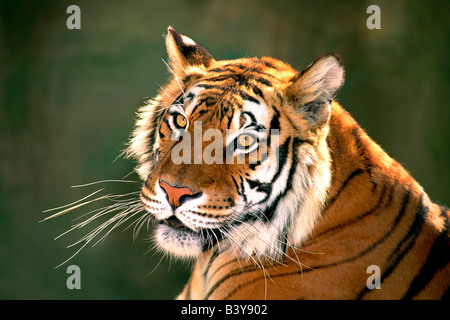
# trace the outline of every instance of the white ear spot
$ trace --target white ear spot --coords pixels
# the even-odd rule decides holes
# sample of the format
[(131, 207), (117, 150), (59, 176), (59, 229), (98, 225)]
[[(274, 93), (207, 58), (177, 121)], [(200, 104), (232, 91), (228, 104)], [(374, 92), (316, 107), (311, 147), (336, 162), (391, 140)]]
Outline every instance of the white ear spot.
[(186, 36), (182, 35), (182, 39), (185, 45), (194, 46), (197, 44), (190, 38)]

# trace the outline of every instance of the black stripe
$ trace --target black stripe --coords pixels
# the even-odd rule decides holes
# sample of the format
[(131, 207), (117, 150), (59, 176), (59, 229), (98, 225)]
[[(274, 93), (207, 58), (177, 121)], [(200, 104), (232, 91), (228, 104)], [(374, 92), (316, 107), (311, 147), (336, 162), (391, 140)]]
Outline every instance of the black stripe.
[[(223, 71), (225, 71), (244, 74), (245, 73), (255, 73), (261, 75), (267, 76), (271, 78), (275, 78), (273, 75), (262, 70), (258, 66), (245, 64), (237, 63), (231, 63), (224, 65)], [(254, 63), (262, 64), (268, 67), (272, 66), (272, 64), (263, 62), (261, 61), (253, 60)], [(218, 69), (217, 67), (216, 70)], [(236, 69), (231, 69), (234, 68)], [(239, 70), (234, 70), (237, 69)]]
[[(290, 220), (288, 220), (286, 224), (283, 228), (283, 229), (280, 233), (278, 239), (278, 243), (282, 244), (281, 245), (281, 252), (286, 253), (287, 249), (288, 237), (289, 231), (291, 227), (292, 221)], [(297, 212), (296, 210), (295, 212)]]
[(274, 109), (275, 114), (272, 118), (270, 123), (269, 132), (273, 130), (279, 130), (280, 132), (280, 123), (279, 119), (280, 115), (278, 111), (274, 107), (273, 111)]
[(161, 126), (159, 130), (159, 135), (160, 139), (164, 139), (166, 137), (164, 133), (161, 131)]
[(151, 119), (152, 124), (150, 127), (150, 132), (148, 133), (146, 145), (147, 146), (145, 154), (149, 156), (149, 158), (153, 158), (153, 148), (156, 142), (157, 137), (157, 132), (160, 133), (162, 120), (166, 113), (166, 111), (162, 112), (157, 112), (153, 113), (153, 115)]
[[(226, 69), (230, 67), (238, 69), (244, 71), (248, 71), (252, 70), (253, 72), (253, 67), (251, 65), (239, 63), (233, 62), (231, 63), (227, 63), (229, 64), (224, 65), (225, 70)], [(228, 69), (234, 71), (232, 72), (237, 72), (236, 70), (230, 69)]]
[(182, 79), (182, 81), (186, 88), (187, 85), (188, 86), (191, 81), (194, 81), (201, 78), (203, 75), (195, 73), (193, 73), (186, 76), (186, 77)]
[(254, 80), (254, 81), (259, 83), (265, 86), (272, 87), (273, 85), (270, 81), (262, 77), (248, 77), (249, 80)]
[(218, 89), (216, 90), (224, 91), (226, 88), (226, 86), (214, 84), (208, 84), (203, 83), (196, 85), (196, 87), (200, 87), (206, 89)]
[(193, 116), (195, 113), (198, 107), (201, 106), (202, 102), (201, 100), (192, 110), (190, 116), (191, 118), (191, 122), (193, 119), (194, 121)]
[(240, 259), (238, 258), (234, 258), (236, 259), (228, 260), (228, 261), (223, 263), (215, 269), (212, 273), (207, 276), (209, 276), (209, 280), (208, 281), (214, 277), (217, 273), (218, 272), (225, 267), (231, 264), (235, 263), (239, 263)]
[(244, 91), (238, 88), (236, 88), (232, 90), (232, 93), (239, 96), (244, 100), (246, 100), (254, 103), (260, 105), (260, 102), (254, 97), (250, 95)]
[[(268, 155), (267, 151), (264, 151), (261, 155), (261, 159), (257, 160), (256, 161), (256, 162), (251, 161), (249, 164), (249, 168), (252, 170), (255, 170), (258, 166), (262, 164), (268, 159)], [(259, 152), (261, 153), (259, 146), (258, 149), (253, 152)], [(267, 140), (265, 140), (260, 142), (266, 142), (267, 145)]]
[[(283, 199), (292, 188), (293, 186), (293, 181), (297, 167), (298, 163), (297, 154), (298, 149), (301, 144), (305, 143), (305, 141), (298, 138), (294, 138), (292, 145), (292, 153), (291, 166), (288, 175), (288, 179), (284, 190), (275, 200), (272, 205), (268, 210), (266, 214), (268, 221), (271, 221), (274, 215), (276, 207), (277, 207), (281, 199)], [(278, 177), (281, 172), (276, 176)], [(273, 181), (276, 182), (275, 178)]]
[(267, 196), (271, 193), (272, 189), (272, 183), (262, 183), (262, 182), (257, 180), (245, 179), (249, 185), (251, 189), (255, 189), (256, 188), (258, 192), (262, 192), (266, 193), (266, 197)]
[[(328, 229), (314, 236), (313, 240), (308, 242), (309, 245), (321, 240), (322, 237), (330, 233), (337, 232), (343, 228), (358, 222), (367, 216), (371, 214), (376, 212), (383, 204), (383, 200), (385, 199), (387, 192), (386, 193), (387, 186), (384, 184), (378, 197), (378, 200), (374, 207), (360, 215), (357, 216), (342, 223)], [(384, 207), (389, 207), (392, 197), (393, 191), (395, 188), (395, 184), (390, 191), (390, 195), (388, 199), (384, 205)]]
[(239, 185), (236, 180), (232, 175), (231, 178), (236, 188), (236, 190), (238, 194), (238, 195), (242, 196), (242, 192), (239, 187)]
[[(191, 99), (194, 97), (194, 93), (192, 92), (188, 93), (188, 95), (186, 97), (186, 99), (190, 100)], [(184, 104), (184, 99), (183, 102)]]
[(226, 230), (226, 226), (222, 226), (221, 228), (207, 229), (203, 229), (201, 230), (202, 238), (206, 241), (203, 241), (202, 252), (206, 252), (210, 250), (219, 242), (224, 238), (224, 232), (222, 231)]
[(232, 73), (230, 72), (234, 72), (236, 71), (229, 68), (226, 66), (223, 68), (213, 68), (208, 70), (209, 73), (221, 73), (228, 72)]
[[(193, 122), (197, 119), (199, 118), (206, 113), (210, 111), (209, 107), (210, 107), (216, 103), (218, 101), (213, 97), (209, 96), (199, 100), (196, 106), (192, 109), (190, 117), (191, 117), (191, 120), (189, 121)], [(205, 105), (207, 108), (199, 111), (197, 116), (194, 119), (194, 115), (198, 108), (203, 105)]]
[[(323, 265), (312, 266), (308, 269), (292, 271), (269, 276), (272, 279), (279, 277), (305, 273), (323, 268), (329, 268), (334, 267), (338, 265), (351, 262), (367, 254), (375, 248), (385, 240), (393, 231), (397, 226), (406, 211), (407, 206), (409, 202), (411, 194), (409, 190), (405, 195), (402, 200), (401, 206), (397, 216), (394, 221), (390, 229), (378, 240), (372, 244), (367, 248), (352, 257), (331, 263)], [(229, 293), (226, 298), (231, 296), (235, 292), (245, 287), (246, 286), (264, 278), (264, 276), (242, 284), (237, 287)], [(222, 283), (230, 277), (225, 276), (223, 280), (219, 280), (216, 288)], [(249, 268), (244, 271), (247, 272), (255, 271), (258, 268), (251, 269)], [(239, 272), (240, 268), (236, 268), (236, 269), (229, 273), (234, 275), (233, 271)]]
[[(156, 199), (150, 198), (147, 196), (142, 192), (141, 191), (140, 196), (143, 197), (146, 201), (151, 202), (157, 203), (159, 204), (163, 204), (162, 202)], [(154, 192), (149, 186), (145, 185), (145, 187), (153, 192)]]
[(208, 96), (200, 100), (200, 102), (205, 104), (207, 106), (205, 107), (210, 107), (216, 104), (217, 103), (217, 99), (215, 97), (211, 96)]
[(239, 267), (235, 269), (232, 270), (213, 284), (205, 296), (204, 300), (207, 300), (222, 283), (235, 276), (250, 272), (256, 271), (260, 269), (260, 266), (252, 265), (246, 265), (248, 266)]
[(258, 96), (265, 102), (266, 102), (265, 99), (264, 95), (261, 89), (260, 90), (257, 86), (253, 85), (250, 85), (250, 87), (254, 94)]
[(258, 64), (262, 64), (269, 68), (277, 70), (279, 70), (279, 68), (277, 66), (270, 62), (269, 61), (256, 58), (251, 60), (253, 61), (253, 62)]
[(355, 177), (365, 172), (363, 169), (359, 168), (355, 170), (347, 177), (347, 178), (343, 184), (341, 186), (335, 195), (330, 200), (326, 200), (326, 207), (324, 211), (326, 211), (326, 209), (333, 205), (333, 204), (337, 199), (348, 183)]
[[(392, 273), (398, 266), (405, 256), (410, 250), (414, 245), (416, 240), (420, 233), (428, 212), (428, 208), (423, 203), (422, 197), (419, 202), (413, 222), (410, 227), (408, 231), (403, 238), (399, 241), (397, 245), (394, 249), (389, 256), (387, 261), (388, 265), (384, 270), (380, 278), (380, 283), (381, 283), (392, 274)], [(368, 293), (369, 289), (365, 287), (358, 296), (358, 299), (361, 299), (364, 295)]]
[(278, 135), (281, 133), (279, 120), (280, 114), (278, 110), (274, 108), (273, 109), (275, 113), (271, 120), (268, 133), (267, 145), (267, 149), (271, 147), (272, 135), (272, 130), (278, 130)]
[(364, 166), (364, 170), (368, 173), (370, 177), (370, 181), (372, 184), (372, 192), (374, 192), (376, 188), (376, 183), (372, 177), (372, 163), (373, 163), (370, 158), (369, 152), (366, 143), (366, 141), (361, 137), (361, 133), (364, 131), (357, 125), (353, 128), (352, 133), (354, 137), (356, 146), (362, 160)]
[(183, 104), (184, 102), (184, 92), (181, 92), (174, 100), (172, 103), (172, 105), (177, 104)]
[[(278, 169), (271, 181), (270, 184), (275, 183), (278, 178), (281, 174), (285, 167), (287, 160), (289, 152), (289, 148), (291, 141), (292, 137), (289, 137), (278, 150), (279, 159), (278, 162)], [(263, 216), (259, 215), (264, 221), (271, 221), (274, 215), (277, 206), (282, 197), (286, 194), (286, 189), (289, 189), (293, 186), (287, 184), (284, 192), (280, 193), (275, 200), (271, 205), (266, 211)], [(294, 175), (294, 171), (292, 173), (293, 165), (292, 163), (289, 174), (289, 178)]]
[(204, 282), (205, 284), (207, 281), (207, 275), (210, 270), (211, 267), (216, 258), (220, 255), (220, 251), (219, 250), (216, 246), (209, 260), (205, 271), (204, 272), (203, 276)]
[(421, 291), (422, 291), (431, 280), (437, 271), (444, 267), (449, 263), (450, 258), (448, 218), (444, 209), (445, 208), (441, 208), (441, 216), (446, 217), (445, 222), (445, 226), (443, 230), (434, 242), (428, 254), (427, 259), (417, 275), (413, 280), (408, 290), (402, 299), (410, 299), (417, 295)]
[(243, 198), (244, 203), (247, 203), (247, 197), (245, 193), (245, 189), (243, 184), (244, 182), (244, 178), (240, 176), (240, 187), (242, 191), (242, 194), (241, 194)]
[(257, 121), (256, 118), (253, 113), (252, 113), (248, 111), (245, 111), (241, 113), (241, 116), (246, 115), (250, 118), (251, 122), (249, 126), (253, 125), (257, 125)]
[[(250, 211), (243, 216), (241, 220), (249, 221), (259, 219), (265, 222), (270, 222), (273, 218), (276, 212), (279, 203), (287, 194), (291, 190), (293, 186), (293, 182), (297, 165), (297, 150), (300, 144), (304, 143), (304, 141), (294, 137), (292, 145), (293, 150), (292, 155), (293, 153), (291, 166), (288, 175), (288, 179), (286, 183), (285, 188), (274, 200), (267, 208), (264, 212), (252, 212)], [(274, 176), (271, 181), (267, 186), (262, 186), (265, 184), (261, 184), (261, 191), (271, 189), (273, 185), (276, 181), (284, 169), (289, 151), (288, 149), (292, 138), (290, 136), (285, 142), (282, 147), (283, 152), (280, 152), (280, 157), (278, 170)], [(256, 204), (262, 203), (270, 197), (270, 193), (266, 197)]]
[[(220, 118), (221, 122), (224, 116), (225, 117), (226, 116), (228, 120), (227, 128), (230, 129), (231, 127), (233, 116), (234, 118), (235, 109), (232, 102), (228, 101), (228, 99), (225, 99), (221, 101), (221, 112), (222, 114)], [(238, 104), (237, 101), (235, 101), (233, 102), (237, 105)]]
[[(267, 183), (263, 183), (257, 180), (246, 179), (251, 189), (257, 188), (257, 192), (263, 192), (267, 195), (263, 199), (255, 204), (261, 203), (267, 200), (272, 192), (272, 187), (275, 182), (278, 178), (283, 170), (287, 160), (287, 156), (289, 152), (289, 145), (292, 138), (288, 138), (278, 150), (279, 158), (278, 165), (278, 169), (274, 176), (272, 177), (271, 181)], [(242, 218), (250, 219), (265, 218), (270, 220), (270, 218), (273, 214), (277, 203), (275, 200), (273, 204), (267, 211), (269, 211), (263, 216), (259, 215), (255, 216), (252, 212)], [(294, 174), (291, 167), (289, 178)], [(277, 198), (281, 199), (282, 196), (286, 193), (284, 192)], [(286, 187), (290, 187), (289, 183)]]
[[(429, 209), (423, 203), (422, 197), (419, 202), (413, 222), (405, 236), (401, 239), (397, 245), (397, 247), (393, 250), (387, 260), (393, 263), (391, 264), (397, 265), (406, 253), (409, 251), (411, 242), (415, 241), (415, 240), (420, 232), (427, 215)], [(402, 250), (401, 249), (404, 245), (405, 243), (407, 247)]]
[(226, 73), (224, 74), (223, 74), (204, 79), (204, 81), (213, 82), (219, 82), (228, 80), (232, 80), (239, 86), (248, 86), (250, 85), (250, 81), (254, 81), (261, 84), (270, 87), (274, 86), (270, 83), (272, 82), (262, 77), (250, 74), (234, 73)]

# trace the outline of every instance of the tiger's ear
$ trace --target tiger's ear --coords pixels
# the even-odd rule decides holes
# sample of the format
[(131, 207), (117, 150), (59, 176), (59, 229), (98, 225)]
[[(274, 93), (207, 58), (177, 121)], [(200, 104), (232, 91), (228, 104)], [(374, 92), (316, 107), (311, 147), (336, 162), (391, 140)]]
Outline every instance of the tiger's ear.
[(324, 124), (328, 121), (331, 111), (330, 103), (342, 86), (344, 82), (344, 69), (341, 61), (339, 57), (333, 54), (328, 54), (321, 57), (315, 61), (306, 68), (300, 72), (292, 79), (292, 83), (286, 90), (286, 95), (294, 106), (298, 108), (311, 125), (315, 127)]
[(177, 75), (181, 75), (188, 66), (201, 66), (208, 67), (214, 60), (212, 56), (201, 46), (196, 43), (190, 38), (180, 34), (176, 30), (169, 26), (166, 38), (166, 46), (171, 66)]

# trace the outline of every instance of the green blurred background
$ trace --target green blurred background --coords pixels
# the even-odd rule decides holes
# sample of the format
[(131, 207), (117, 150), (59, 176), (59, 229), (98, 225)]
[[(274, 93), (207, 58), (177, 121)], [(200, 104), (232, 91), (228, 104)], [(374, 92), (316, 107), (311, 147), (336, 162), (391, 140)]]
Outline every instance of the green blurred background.
[[(423, 186), (432, 200), (449, 205), (450, 199), (449, 58), (449, 1), (404, 0), (400, 1), (254, 1), (236, 0), (96, 1), (0, 0), (0, 299), (171, 299), (179, 292), (187, 278), (192, 264), (169, 259), (153, 249), (148, 232), (142, 231), (134, 242), (132, 228), (121, 227), (95, 247), (87, 247), (66, 265), (53, 269), (77, 250), (65, 247), (92, 229), (80, 230), (54, 241), (55, 237), (69, 228), (75, 218), (86, 212), (81, 210), (47, 222), (38, 223), (45, 215), (41, 211), (75, 201), (101, 187), (70, 188), (70, 186), (106, 179), (121, 179), (133, 171), (133, 163), (118, 157), (133, 127), (136, 109), (146, 97), (152, 97), (169, 76), (161, 58), (166, 58), (163, 35), (168, 25), (189, 36), (209, 50), (218, 59), (267, 55), (277, 57), (300, 69), (321, 55), (331, 51), (340, 55), (346, 68), (346, 84), (337, 98), (378, 143), (409, 170)], [(81, 290), (68, 290), (66, 269), (71, 263), (81, 267)], [(368, 30), (366, 9), (372, 3), (381, 7), (381, 30)], [(81, 30), (68, 30), (66, 9), (72, 3), (81, 8)], [(139, 189), (135, 184), (103, 184), (112, 192), (123, 193)], [(138, 179), (132, 173), (127, 179)]]

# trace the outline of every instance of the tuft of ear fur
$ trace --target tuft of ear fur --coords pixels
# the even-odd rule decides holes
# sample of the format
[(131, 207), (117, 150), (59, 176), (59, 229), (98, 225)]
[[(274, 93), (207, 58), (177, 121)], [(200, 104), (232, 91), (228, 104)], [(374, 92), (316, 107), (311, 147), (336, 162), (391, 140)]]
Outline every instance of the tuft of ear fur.
[(303, 70), (293, 77), (291, 85), (286, 90), (286, 95), (294, 106), (298, 108), (312, 126), (319, 126), (324, 124), (328, 121), (330, 114), (330, 103), (342, 86), (344, 82), (345, 75), (343, 65), (339, 57), (333, 54), (328, 54), (319, 58)]
[(177, 74), (183, 73), (186, 68), (190, 66), (203, 66), (206, 68), (214, 61), (213, 57), (208, 52), (208, 51), (188, 37), (179, 33), (173, 28), (169, 26), (166, 38), (166, 46), (171, 66)]

